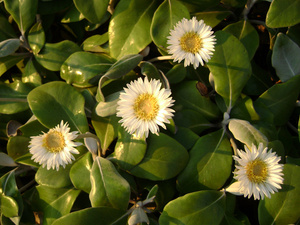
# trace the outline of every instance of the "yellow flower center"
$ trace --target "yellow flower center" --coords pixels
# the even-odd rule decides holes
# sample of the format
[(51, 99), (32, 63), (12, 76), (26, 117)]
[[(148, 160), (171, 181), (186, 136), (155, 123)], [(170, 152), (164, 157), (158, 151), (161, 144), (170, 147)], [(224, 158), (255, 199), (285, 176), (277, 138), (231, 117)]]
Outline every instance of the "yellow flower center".
[(138, 96), (134, 103), (134, 110), (136, 115), (138, 119), (149, 121), (149, 120), (153, 120), (157, 115), (159, 108), (159, 106), (156, 98), (152, 95), (148, 93), (143, 93)]
[(63, 136), (62, 133), (54, 130), (50, 130), (46, 135), (44, 139), (43, 140), (43, 147), (45, 147), (48, 151), (53, 153), (57, 153), (63, 150), (65, 146), (65, 141)]
[(180, 45), (183, 51), (184, 50), (185, 52), (189, 52), (194, 54), (198, 52), (202, 46), (201, 39), (198, 34), (197, 34), (193, 32), (189, 32), (185, 34), (180, 38)]
[(260, 183), (265, 182), (268, 175), (268, 171), (266, 163), (259, 159), (256, 159), (256, 160), (249, 162), (246, 167), (246, 173), (249, 180), (254, 183)]

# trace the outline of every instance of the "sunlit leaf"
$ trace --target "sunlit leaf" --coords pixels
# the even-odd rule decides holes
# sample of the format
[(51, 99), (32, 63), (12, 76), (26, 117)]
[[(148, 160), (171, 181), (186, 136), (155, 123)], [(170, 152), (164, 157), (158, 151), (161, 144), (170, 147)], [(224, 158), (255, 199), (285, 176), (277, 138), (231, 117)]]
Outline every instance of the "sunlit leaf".
[(72, 5), (61, 20), (62, 23), (68, 23), (77, 22), (83, 20), (85, 18), (83, 14), (77, 10), (76, 6), (74, 5)]
[[(231, 14), (231, 12), (222, 8), (216, 8), (215, 10), (211, 9), (201, 12), (197, 12), (192, 16), (196, 16), (197, 20), (203, 20), (205, 24), (209, 26), (214, 27)], [(203, 1), (202, 1), (200, 2), (205, 2)], [(210, 5), (209, 5), (210, 7), (212, 6)], [(210, 0), (209, 3), (211, 2)]]
[(33, 61), (34, 60), (29, 60), (26, 64), (24, 71), (22, 75), (22, 82), (25, 83), (30, 83), (36, 86), (38, 86), (42, 84), (40, 72), (36, 67)]
[(38, 54), (44, 45), (45, 43), (45, 34), (43, 29), (42, 24), (41, 22), (37, 22), (30, 30), (28, 34), (28, 42), (34, 54)]
[(22, 54), (19, 54), (15, 55), (11, 55), (4, 57), (0, 57), (0, 76), (1, 76), (9, 69), (15, 65), (23, 59), (27, 57), (27, 56)]

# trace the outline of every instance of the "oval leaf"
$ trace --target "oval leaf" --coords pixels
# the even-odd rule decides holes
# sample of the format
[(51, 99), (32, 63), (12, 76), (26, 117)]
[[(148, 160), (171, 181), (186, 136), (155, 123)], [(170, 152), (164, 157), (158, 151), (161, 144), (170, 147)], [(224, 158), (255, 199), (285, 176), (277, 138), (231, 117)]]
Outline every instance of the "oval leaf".
[(130, 186), (126, 180), (119, 174), (113, 164), (109, 160), (100, 157), (96, 157), (92, 167), (90, 176), (91, 184), (91, 190), (89, 195), (91, 203), (93, 207), (104, 206), (109, 206), (118, 209), (126, 210), (127, 209), (130, 197)]
[(203, 136), (199, 139), (190, 151), (190, 159), (187, 165), (183, 171), (179, 174), (177, 184), (178, 184), (178, 188), (182, 193), (186, 193), (206, 189), (218, 189), (222, 187), (230, 175), (231, 174), (232, 154), (232, 150), (229, 142), (227, 138), (225, 138), (223, 129), (219, 131)]
[(221, 222), (225, 212), (225, 194), (221, 192), (217, 191), (200, 191), (198, 192), (190, 193), (169, 202), (165, 207), (159, 219), (159, 224), (169, 225), (174, 224), (194, 225), (199, 223), (200, 220), (202, 225), (217, 225)]
[(148, 147), (145, 155), (142, 161), (136, 166), (129, 171), (135, 176), (151, 180), (164, 180), (172, 178), (176, 176), (185, 166), (188, 160), (188, 154), (186, 149), (174, 139), (160, 132), (159, 136), (153, 135), (151, 134), (147, 140)]
[(1, 214), (2, 214), (7, 217), (17, 217), (18, 215), (19, 208), (17, 203), (13, 198), (9, 196), (1, 195), (0, 201), (1, 203)]
[(0, 57), (4, 57), (9, 55), (13, 53), (19, 48), (20, 44), (20, 40), (18, 39), (7, 39), (7, 40), (0, 42)]
[(228, 108), (231, 109), (240, 95), (242, 90), (249, 78), (251, 73), (251, 66), (247, 51), (241, 42), (234, 36), (226, 32), (222, 31), (219, 31), (215, 33), (217, 41), (214, 54), (210, 61), (207, 64), (208, 67), (213, 75), (215, 87), (216, 92), (222, 96)]
[(0, 152), (0, 166), (7, 166), (11, 167), (18, 166), (11, 157), (2, 152)]
[(31, 109), (34, 114), (41, 123), (48, 128), (52, 128), (59, 124), (61, 120), (69, 123), (71, 130), (75, 131), (77, 130), (82, 133), (88, 132), (88, 125), (84, 110), (84, 97), (71, 86), (63, 82), (54, 82), (50, 82), (40, 86), (32, 90), (28, 95), (28, 102)]
[(37, 22), (30, 30), (28, 36), (28, 42), (34, 54), (38, 54), (44, 45), (45, 43), (45, 34), (43, 29), (42, 24), (41, 22)]

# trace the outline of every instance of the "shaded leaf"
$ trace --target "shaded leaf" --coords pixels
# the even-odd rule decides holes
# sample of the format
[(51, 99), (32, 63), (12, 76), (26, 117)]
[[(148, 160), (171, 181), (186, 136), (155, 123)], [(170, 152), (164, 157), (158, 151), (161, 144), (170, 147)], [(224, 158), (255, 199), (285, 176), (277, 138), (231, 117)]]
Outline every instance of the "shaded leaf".
[[(231, 14), (231, 12), (222, 8), (216, 8), (214, 11), (214, 8), (208, 11), (198, 12), (194, 13), (193, 16), (196, 16), (197, 20), (204, 20), (205, 24), (209, 26), (214, 27), (220, 23), (223, 20)], [(211, 5), (210, 6), (211, 8)]]
[(17, 55), (10, 55), (5, 57), (1, 57), (0, 60), (0, 77), (3, 74), (9, 69), (15, 65), (23, 59), (27, 57), (27, 55), (19, 54)]
[(6, 166), (13, 167), (18, 165), (14, 162), (13, 158), (6, 154), (2, 152), (0, 152), (0, 166)]
[(0, 43), (0, 57), (4, 57), (9, 55), (13, 53), (19, 48), (20, 44), (20, 40), (15, 38), (16, 39), (8, 39), (1, 42)]

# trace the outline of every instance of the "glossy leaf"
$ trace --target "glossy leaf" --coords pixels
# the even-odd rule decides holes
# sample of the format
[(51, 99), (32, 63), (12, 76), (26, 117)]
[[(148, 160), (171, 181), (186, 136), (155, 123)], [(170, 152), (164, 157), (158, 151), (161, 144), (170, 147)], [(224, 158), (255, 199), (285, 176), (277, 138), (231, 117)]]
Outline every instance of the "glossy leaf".
[(90, 177), (91, 183), (91, 190), (89, 195), (91, 203), (93, 207), (106, 206), (118, 209), (125, 210), (127, 209), (130, 197), (130, 186), (126, 180), (119, 174), (113, 164), (109, 160), (100, 157), (96, 157), (93, 164), (91, 171)]
[(22, 54), (17, 54), (19, 55), (11, 55), (4, 57), (0, 57), (0, 76), (1, 76), (9, 69), (14, 66), (23, 59), (27, 57)]
[(300, 208), (298, 207), (300, 199), (300, 167), (296, 165), (289, 164), (285, 164), (283, 172), (284, 174), (284, 182), (281, 190), (277, 193), (271, 195), (271, 198), (266, 198), (259, 203), (258, 211), (258, 215), (259, 221), (261, 225), (274, 224), (283, 225), (288, 224), (292, 224), (296, 223), (299, 219), (300, 212)]
[(31, 90), (31, 87), (25, 84), (18, 80), (14, 82), (9, 84), (4, 83), (0, 83), (0, 99), (1, 103), (0, 108), (0, 113), (7, 114), (11, 114), (24, 111), (28, 109), (28, 104), (26, 99), (27, 95)]
[(109, 43), (111, 56), (118, 59), (126, 55), (132, 54), (136, 54), (143, 50), (151, 41), (150, 35), (150, 31), (151, 19), (155, 10), (157, 6), (157, 0), (142, 1), (136, 0), (121, 0), (117, 6), (112, 16), (111, 21), (109, 25), (109, 37), (110, 41)]
[(15, 0), (4, 0), (6, 10), (10, 13), (18, 25), (21, 32), (23, 35), (28, 30), (33, 23), (34, 22), (37, 11), (38, 4), (38, 0), (21, 0), (23, 1)]
[(83, 14), (77, 10), (76, 6), (74, 5), (72, 5), (69, 10), (68, 10), (64, 16), (61, 21), (63, 23), (68, 23), (77, 22), (83, 20), (85, 18)]
[(107, 117), (103, 117), (93, 116), (92, 120), (92, 124), (95, 130), (97, 135), (100, 140), (102, 150), (106, 150), (112, 142), (117, 136), (117, 126), (119, 118), (118, 118), (114, 115)]
[(266, 24), (267, 26), (272, 28), (287, 27), (292, 26), (300, 22), (300, 16), (298, 10), (300, 7), (300, 0), (273, 0), (270, 6), (266, 16)]
[(150, 223), (146, 213), (145, 212), (141, 207), (138, 207), (134, 209), (130, 216), (128, 221), (128, 225), (134, 225), (138, 224), (145, 223), (149, 224)]
[(51, 224), (58, 218), (69, 213), (73, 205), (73, 204), (77, 197), (80, 192), (79, 190), (69, 189), (65, 189), (51, 188), (43, 186), (37, 186), (36, 188), (37, 192), (35, 193), (33, 203), (37, 210), (44, 212), (43, 213), (43, 225), (49, 225)]
[(177, 22), (181, 20), (182, 18), (186, 18), (189, 19), (190, 15), (187, 9), (180, 1), (176, 0), (164, 0), (164, 1), (157, 9), (154, 14), (152, 21), (151, 28), (150, 30), (152, 39), (156, 46), (160, 48), (166, 49), (167, 45), (167, 38), (170, 34), (170, 30), (173, 29)]
[(7, 166), (11, 167), (18, 166), (14, 161), (13, 158), (6, 154), (2, 152), (0, 152), (0, 166)]
[(88, 131), (88, 126), (86, 117), (84, 111), (84, 100), (83, 96), (72, 87), (66, 83), (60, 82), (50, 82), (33, 89), (28, 95), (28, 102), (31, 109), (34, 114), (41, 123), (48, 128), (52, 128), (59, 124), (62, 119), (64, 122), (68, 122), (72, 131), (78, 130), (79, 132), (84, 133)]
[(135, 176), (151, 180), (164, 180), (172, 178), (176, 176), (185, 167), (188, 160), (188, 154), (185, 148), (174, 139), (160, 132), (159, 136), (154, 135), (150, 135), (147, 140), (147, 150), (145, 155), (143, 159), (140, 163), (130, 170), (130, 173)]
[(228, 140), (224, 135), (225, 134), (223, 130), (220, 130), (201, 137), (198, 140), (190, 151), (190, 158), (188, 163), (183, 171), (179, 175), (177, 181), (178, 188), (182, 193), (186, 193), (200, 190), (211, 189), (218, 189), (222, 187), (230, 175), (231, 171), (232, 157), (232, 150), (230, 144)]
[(92, 207), (94, 208), (89, 208), (80, 210), (69, 214), (60, 218), (53, 223), (52, 225), (58, 225), (65, 224), (63, 225), (85, 224), (95, 224), (99, 223), (99, 219), (101, 221), (101, 225), (121, 225), (126, 224), (127, 218), (127, 217), (120, 219), (125, 213), (124, 211), (108, 207)]
[(80, 51), (80, 49), (75, 43), (68, 40), (65, 40), (58, 43), (47, 43), (45, 44), (43, 49), (38, 53), (40, 54), (35, 55), (36, 60), (45, 68), (51, 71), (59, 71), (61, 66), (68, 57), (72, 54), (78, 51)]
[(45, 43), (45, 35), (42, 24), (41, 22), (37, 22), (37, 23), (33, 25), (28, 34), (28, 42), (34, 54), (38, 54), (43, 47)]
[(138, 138), (135, 136), (128, 133), (124, 128), (120, 126), (119, 128), (118, 135), (118, 140), (115, 146), (114, 153), (110, 156), (114, 157), (111, 160), (116, 163), (124, 170), (129, 170), (142, 161), (146, 152), (147, 145), (145, 139), (143, 138)]
[(188, 81), (181, 83), (178, 87), (174, 88), (172, 93), (174, 97), (175, 101), (175, 106), (174, 108), (178, 107), (179, 108), (192, 109), (198, 112), (203, 115), (206, 119), (211, 120), (217, 119), (221, 114), (220, 111), (216, 105), (207, 98), (201, 95), (199, 91), (197, 90), (196, 85), (197, 81)]
[(0, 42), (4, 40), (17, 37), (17, 36), (13, 28), (9, 22), (4, 16), (0, 15), (0, 28), (1, 26), (0, 35)]
[(20, 44), (20, 40), (18, 39), (7, 39), (7, 40), (0, 42), (0, 57), (4, 57), (9, 55), (13, 53), (19, 48)]
[(102, 35), (95, 35), (88, 38), (83, 41), (82, 46), (84, 51), (97, 52), (107, 52), (109, 51), (101, 46), (108, 42), (108, 33), (106, 33)]
[(300, 47), (287, 36), (283, 33), (279, 33), (277, 36), (273, 49), (272, 58), (272, 64), (276, 71), (277, 76), (284, 82), (297, 75), (300, 74), (300, 66), (299, 62), (300, 58)]
[(267, 147), (268, 144), (268, 140), (264, 134), (263, 134), (248, 122), (248, 121), (236, 119), (230, 119), (228, 127), (230, 131), (231, 131), (235, 138), (244, 144), (249, 148), (247, 149), (251, 149), (253, 143), (257, 148), (260, 143), (263, 143), (264, 147)]
[(177, 130), (175, 134), (174, 135), (174, 139), (175, 139), (180, 143), (188, 150), (190, 150), (196, 142), (198, 140), (199, 136), (195, 133), (189, 129), (184, 127), (176, 126)]
[(260, 116), (259, 115), (256, 111), (254, 107), (253, 102), (251, 98), (247, 96), (244, 96), (242, 99), (238, 100), (236, 105), (232, 108), (230, 115), (231, 118), (235, 118), (240, 119), (251, 121), (255, 121), (259, 120)]
[(213, 75), (215, 88), (216, 92), (222, 96), (228, 108), (231, 109), (234, 105), (236, 101), (239, 97), (242, 90), (249, 78), (251, 73), (251, 66), (247, 52), (245, 48), (241, 42), (234, 36), (226, 32), (222, 31), (219, 31), (215, 33), (217, 41), (214, 54), (210, 61), (207, 64), (208, 67)]
[(74, 163), (70, 170), (70, 178), (73, 184), (77, 189), (85, 191), (87, 193), (89, 193), (91, 189), (90, 174), (92, 168), (93, 162), (92, 156), (88, 151), (84, 156)]
[(13, 198), (9, 196), (1, 195), (0, 201), (1, 203), (1, 212), (4, 216), (9, 217), (17, 217), (18, 215), (19, 208), (17, 203)]
[(20, 136), (17, 136), (9, 138), (7, 145), (7, 151), (8, 155), (14, 159), (15, 160), (29, 152), (28, 149), (28, 147), (30, 139), (27, 137)]
[(128, 73), (138, 65), (138, 63), (143, 59), (142, 55), (138, 54), (134, 55), (127, 55), (121, 58), (111, 66), (107, 72), (103, 75), (99, 81), (96, 99), (99, 101), (104, 101), (104, 96), (101, 89), (104, 82), (110, 79), (117, 79)]
[(232, 34), (243, 44), (246, 49), (248, 53), (249, 59), (253, 58), (257, 49), (259, 45), (259, 36), (257, 32), (253, 26), (252, 27), (251, 23), (245, 20), (241, 20), (241, 21), (229, 25), (222, 30)]
[(165, 207), (159, 219), (159, 223), (164, 225), (173, 224), (181, 224), (190, 225), (199, 224), (200, 220), (202, 225), (217, 225), (221, 222), (225, 212), (225, 194), (221, 192), (217, 191), (212, 191), (206, 190), (204, 191), (200, 191), (187, 194), (169, 202)]
[(91, 53), (87, 52), (83, 52), (79, 51), (81, 52), (76, 52), (66, 59), (66, 61), (62, 64), (60, 74), (62, 79), (64, 79), (68, 83), (80, 87), (88, 87), (97, 85), (99, 79), (112, 65), (114, 61), (107, 56), (103, 55), (98, 55)]
[(26, 64), (24, 71), (22, 75), (22, 82), (25, 83), (30, 83), (36, 86), (38, 86), (42, 84), (41, 75), (40, 76), (41, 71), (38, 70), (35, 65), (33, 61), (34, 60), (29, 60)]
[(274, 117), (274, 125), (281, 125), (285, 124), (288, 120), (294, 109), (295, 103), (298, 97), (300, 91), (299, 87), (300, 83), (300, 75), (298, 75), (283, 83), (276, 84), (263, 93), (254, 103), (254, 106), (259, 105), (263, 105), (270, 110)]
[[(207, 26), (215, 27), (217, 25), (227, 17), (231, 14), (231, 12), (222, 8), (218, 8), (215, 10), (211, 10), (202, 12), (198, 12), (193, 15), (196, 16), (197, 20), (203, 20)], [(211, 5), (210, 6), (211, 8)]]
[(101, 117), (105, 117), (114, 115), (115, 114), (116, 114), (117, 103), (119, 100), (120, 91), (115, 93), (108, 96), (107, 97), (105, 102), (102, 101), (97, 104), (95, 110), (96, 114)]
[(106, 13), (109, 2), (109, 0), (93, 0), (89, 1), (83, 0), (74, 0), (74, 3), (79, 12), (81, 12), (84, 16), (87, 19), (91, 22), (96, 24), (101, 22), (101, 21), (105, 14)]

